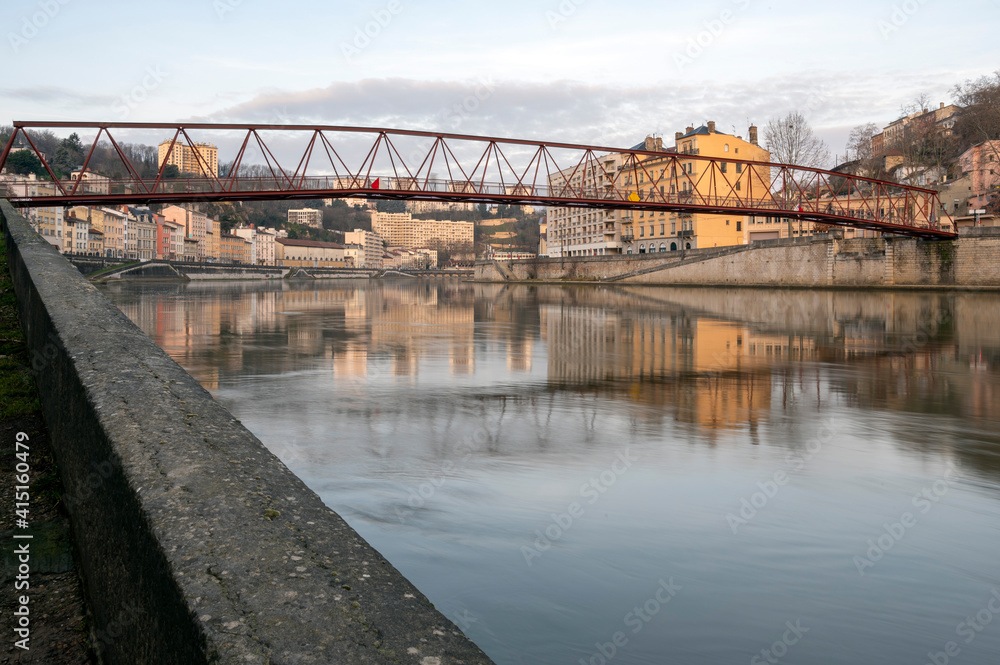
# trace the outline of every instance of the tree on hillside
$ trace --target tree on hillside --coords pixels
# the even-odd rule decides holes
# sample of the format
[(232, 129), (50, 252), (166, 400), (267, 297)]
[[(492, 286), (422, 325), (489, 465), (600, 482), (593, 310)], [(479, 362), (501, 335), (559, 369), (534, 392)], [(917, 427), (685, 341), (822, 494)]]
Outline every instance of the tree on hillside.
[(65, 176), (82, 165), (84, 158), (84, 149), (78, 135), (74, 133), (67, 138), (62, 140), (52, 157), (51, 164), (57, 175)]
[(377, 212), (396, 213), (401, 213), (406, 212), (405, 201), (399, 200), (377, 200)]
[(857, 175), (873, 178), (884, 176), (882, 165), (882, 156), (875, 154), (871, 139), (881, 131), (875, 123), (870, 122), (853, 128), (849, 135), (846, 147), (847, 159), (858, 163)]
[(815, 135), (805, 118), (799, 112), (791, 112), (784, 117), (769, 120), (763, 131), (764, 142), (771, 155), (771, 161), (786, 164), (817, 168), (824, 168), (829, 165), (830, 153), (825, 143)]
[(39, 177), (48, 180), (48, 175), (40, 160), (32, 151), (28, 150), (18, 150), (20, 151), (9, 153), (5, 167), (16, 175), (23, 175), (34, 174)]
[(963, 151), (985, 141), (1000, 139), (1000, 69), (991, 76), (986, 76), (957, 85), (954, 89), (955, 102), (962, 107), (954, 128), (954, 133), (958, 140), (958, 150)]

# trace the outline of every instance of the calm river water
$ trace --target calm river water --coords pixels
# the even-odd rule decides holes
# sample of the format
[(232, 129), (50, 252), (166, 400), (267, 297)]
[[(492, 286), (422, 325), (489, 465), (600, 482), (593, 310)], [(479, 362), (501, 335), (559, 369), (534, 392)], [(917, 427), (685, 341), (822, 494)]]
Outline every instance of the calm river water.
[(449, 279), (326, 283), (122, 283), (104, 289), (122, 309), (500, 664), (935, 663), (1000, 664), (1000, 294), (472, 285)]

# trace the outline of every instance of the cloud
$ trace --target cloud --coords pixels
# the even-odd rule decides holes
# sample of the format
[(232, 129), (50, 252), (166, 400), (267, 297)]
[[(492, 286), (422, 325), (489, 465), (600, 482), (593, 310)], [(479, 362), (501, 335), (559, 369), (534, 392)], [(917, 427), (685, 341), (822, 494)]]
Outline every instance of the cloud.
[[(721, 131), (744, 135), (750, 122), (762, 126), (768, 118), (781, 116), (792, 110), (801, 110), (816, 129), (837, 132), (868, 121), (887, 122), (895, 118), (899, 107), (922, 91), (941, 94), (954, 84), (954, 74), (896, 73), (869, 76), (827, 72), (804, 72), (737, 83), (664, 83), (628, 86), (596, 85), (570, 80), (542, 83), (515, 81), (428, 81), (400, 78), (369, 79), (353, 82), (335, 82), (326, 87), (300, 91), (268, 90), (247, 101), (195, 119), (201, 121), (321, 124), (412, 129), (614, 146), (632, 145), (649, 133), (658, 132), (671, 139), (673, 132), (714, 119)], [(884, 94), (891, 80), (892, 96)]]
[(115, 96), (85, 93), (61, 87), (47, 86), (39, 86), (24, 88), (0, 88), (0, 97), (4, 98), (5, 102), (17, 101), (38, 104), (55, 105), (72, 108), (89, 107), (107, 107), (115, 100)]

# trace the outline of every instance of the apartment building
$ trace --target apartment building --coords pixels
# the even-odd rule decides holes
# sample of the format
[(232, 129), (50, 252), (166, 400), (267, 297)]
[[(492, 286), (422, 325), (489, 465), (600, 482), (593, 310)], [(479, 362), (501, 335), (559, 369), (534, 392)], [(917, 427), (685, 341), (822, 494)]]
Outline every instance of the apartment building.
[(441, 244), (446, 246), (471, 245), (474, 239), (474, 226), (473, 222), (413, 219), (411, 213), (388, 213), (371, 211), (373, 232), (385, 240), (387, 245), (408, 248), (425, 247), (436, 244)]
[(208, 143), (196, 142), (193, 147), (182, 142), (176, 142), (171, 149), (172, 140), (164, 140), (158, 147), (158, 168), (162, 167), (164, 163), (176, 166), (181, 173), (205, 177), (209, 176), (218, 177), (218, 151), (216, 146)]
[(88, 249), (87, 254), (93, 256), (103, 256), (103, 233), (95, 228), (92, 227), (88, 229)]
[(322, 222), (323, 214), (321, 210), (309, 208), (301, 209), (289, 209), (287, 212), (287, 220), (289, 224), (295, 224), (319, 229), (322, 228)]
[(972, 210), (985, 208), (992, 201), (1000, 200), (1000, 139), (981, 143), (965, 151), (959, 158), (959, 165), (964, 175), (970, 179), (970, 189), (968, 193), (968, 207)]
[[(624, 212), (615, 210), (563, 207), (554, 207), (547, 210), (547, 255), (552, 257), (587, 256), (623, 253), (622, 222)], [(551, 175), (548, 182), (550, 193), (557, 196), (561, 190), (601, 192), (614, 186), (616, 174), (622, 166), (624, 159), (621, 153), (611, 153), (589, 161), (582, 169), (570, 168)], [(650, 137), (642, 144), (636, 145), (634, 149), (662, 150), (662, 140)]]
[(80, 193), (109, 194), (110, 190), (110, 179), (88, 169), (84, 171), (77, 170), (71, 172), (70, 179), (72, 187), (76, 187), (76, 191)]
[(233, 229), (234, 234), (250, 242), (250, 258), (248, 262), (255, 265), (276, 265), (276, 255), (275, 242), (277, 235), (273, 229), (264, 229), (251, 226)]
[(165, 219), (162, 215), (155, 215), (154, 219), (156, 223), (156, 258), (170, 260), (182, 260), (184, 252), (184, 228), (180, 225)]
[(933, 133), (945, 138), (951, 136), (961, 108), (953, 104), (945, 105), (942, 101), (937, 109), (923, 109), (903, 116), (893, 121), (878, 134), (871, 137), (872, 154), (881, 155), (888, 151), (900, 146), (913, 136), (927, 136)]
[[(672, 196), (681, 202), (698, 200), (698, 196), (730, 192), (739, 198), (760, 201), (769, 198), (770, 169), (763, 166), (748, 166), (735, 162), (720, 162), (712, 177), (703, 177), (712, 163), (695, 157), (731, 158), (737, 160), (770, 162), (770, 153), (758, 145), (757, 127), (749, 127), (748, 140), (717, 131), (715, 121), (709, 121), (706, 125), (675, 133), (674, 155), (691, 156), (685, 159), (651, 157), (625, 174), (625, 186), (633, 191), (640, 200), (660, 196)], [(625, 253), (648, 253), (743, 244), (749, 217), (744, 215), (695, 214), (640, 211), (623, 211), (622, 230)]]
[(243, 237), (234, 234), (224, 233), (220, 233), (220, 261), (224, 263), (228, 263), (251, 264), (251, 243)]
[(29, 208), (27, 212), (29, 221), (44, 238), (61, 252), (63, 248), (64, 222), (64, 208), (60, 206)]
[[(770, 162), (770, 153), (758, 145), (757, 128), (750, 126), (747, 140), (718, 131), (713, 120), (705, 125), (675, 133), (675, 146), (666, 149), (659, 137), (649, 137), (631, 149), (660, 153), (664, 156), (650, 155), (637, 162), (629, 162), (624, 154), (609, 154), (592, 159), (583, 169), (572, 168), (549, 177), (549, 190), (557, 195), (561, 189), (590, 191), (596, 197), (607, 191), (628, 192), (629, 198), (636, 201), (651, 200), (694, 201), (700, 195), (730, 191), (738, 197), (759, 200), (769, 197), (769, 168), (760, 166), (746, 168), (735, 160)], [(547, 254), (553, 257), (656, 253), (686, 249), (744, 244), (749, 217), (741, 215), (670, 213), (658, 210), (631, 210), (617, 211), (559, 207), (549, 209), (547, 216)], [(733, 158), (732, 162), (720, 161), (714, 174), (706, 174), (712, 163), (698, 157)]]
[(275, 250), (276, 235), (273, 230), (257, 229), (257, 265), (275, 265)]
[[(212, 228), (208, 217), (203, 213), (178, 206), (171, 205), (161, 209), (161, 214), (168, 220), (183, 227), (185, 231), (185, 238), (195, 241), (195, 252), (193, 260), (204, 261), (208, 254), (206, 244), (208, 231)], [(184, 253), (187, 254), (187, 248)]]
[(379, 269), (383, 268), (384, 241), (376, 232), (356, 229), (345, 233), (345, 245), (356, 245), (360, 247), (354, 267), (365, 268), (375, 268)]
[(132, 230), (135, 240), (135, 258), (142, 260), (149, 260), (157, 257), (156, 246), (157, 226), (152, 212), (146, 207), (124, 207), (123, 211), (127, 213), (126, 222)]

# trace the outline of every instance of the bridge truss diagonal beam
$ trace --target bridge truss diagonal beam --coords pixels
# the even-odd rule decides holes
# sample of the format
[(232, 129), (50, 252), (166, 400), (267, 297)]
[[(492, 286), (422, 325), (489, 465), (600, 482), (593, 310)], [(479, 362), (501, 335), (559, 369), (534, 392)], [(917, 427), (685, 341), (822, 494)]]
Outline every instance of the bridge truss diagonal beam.
[[(695, 152), (657, 151), (395, 129), (333, 126), (187, 123), (95, 123), (18, 121), (0, 156), (2, 170), (14, 149), (31, 151), (42, 164), (46, 177), (34, 183), (7, 184), (7, 194), (17, 206), (95, 205), (363, 197), (374, 199), (446, 201), (733, 215), (794, 219), (934, 239), (954, 238), (955, 234), (941, 227), (941, 205), (936, 191), (842, 173), (793, 165), (705, 156)], [(78, 179), (59, 173), (32, 137), (34, 130), (74, 130), (88, 141)], [(136, 163), (124, 147), (134, 137), (155, 137), (167, 144), (165, 156), (154, 166)], [(167, 178), (166, 164), (178, 149), (194, 154), (194, 171)], [(218, 150), (233, 155), (215, 171), (195, 145), (210, 140), (224, 146)], [(86, 174), (100, 155), (105, 173)]]

